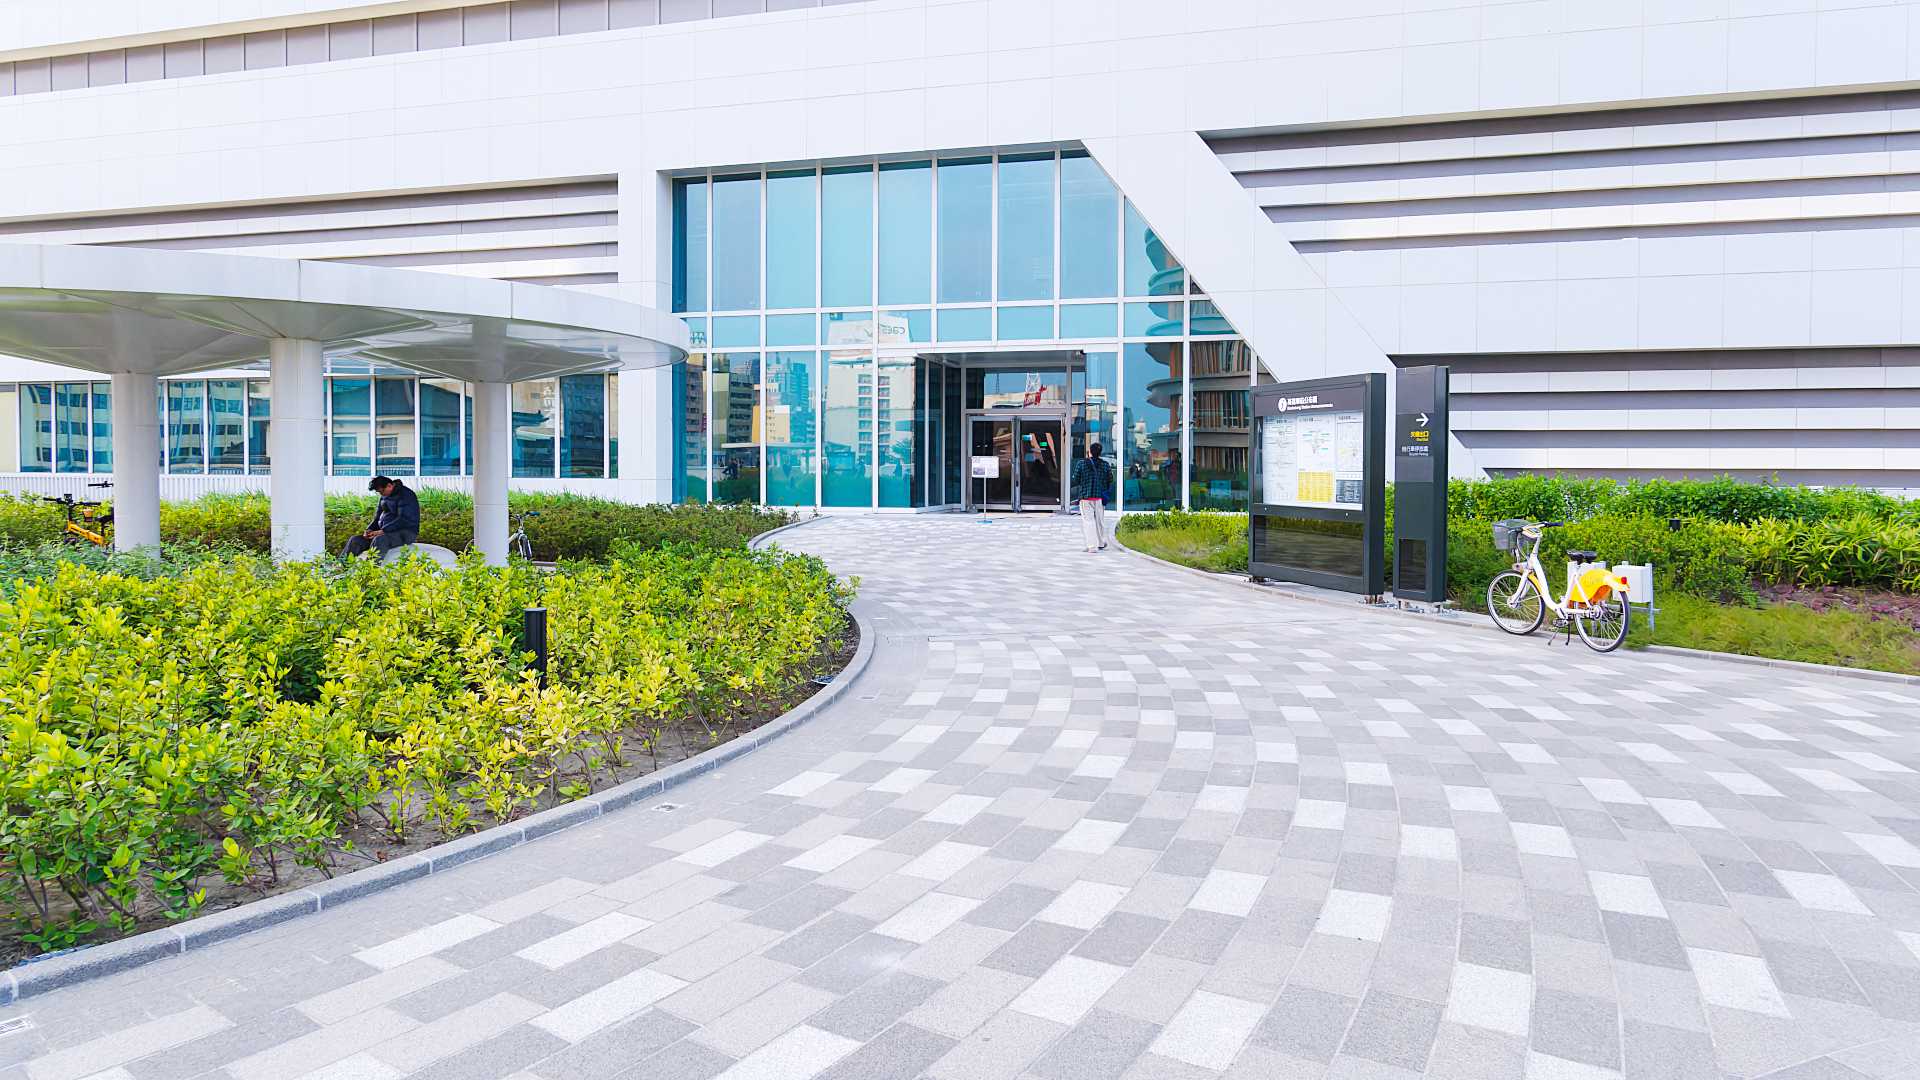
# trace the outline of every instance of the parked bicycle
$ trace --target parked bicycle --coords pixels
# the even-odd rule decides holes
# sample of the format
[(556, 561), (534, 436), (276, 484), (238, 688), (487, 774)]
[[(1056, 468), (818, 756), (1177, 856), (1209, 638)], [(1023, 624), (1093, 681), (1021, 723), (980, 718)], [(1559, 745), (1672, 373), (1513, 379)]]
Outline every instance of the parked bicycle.
[(1599, 564), (1596, 551), (1568, 551), (1569, 569), (1566, 591), (1558, 601), (1553, 599), (1537, 553), (1545, 530), (1564, 526), (1565, 522), (1530, 522), (1512, 519), (1493, 523), (1495, 546), (1515, 556), (1513, 568), (1496, 576), (1487, 587), (1487, 603), (1490, 616), (1500, 629), (1513, 635), (1529, 635), (1541, 627), (1550, 611), (1555, 617), (1554, 630), (1578, 634), (1589, 647), (1602, 653), (1617, 649), (1627, 637), (1630, 617), (1627, 578)]
[[(113, 514), (109, 503), (96, 500), (77, 500), (70, 492), (58, 497), (42, 497), (43, 501), (64, 507), (66, 516), (62, 539), (70, 543), (91, 545), (104, 548), (111, 544)], [(88, 488), (112, 488), (111, 480), (87, 483)]]
[(508, 555), (517, 555), (528, 560), (533, 560), (533, 551), (531, 541), (526, 527), (527, 519), (540, 516), (538, 511), (524, 511), (513, 521), (514, 527), (508, 538)]

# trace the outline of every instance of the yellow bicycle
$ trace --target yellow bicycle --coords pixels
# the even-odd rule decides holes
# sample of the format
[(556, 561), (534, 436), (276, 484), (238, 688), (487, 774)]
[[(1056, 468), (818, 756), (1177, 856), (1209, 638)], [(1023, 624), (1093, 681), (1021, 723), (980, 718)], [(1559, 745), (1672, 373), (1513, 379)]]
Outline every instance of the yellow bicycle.
[[(77, 500), (70, 492), (59, 497), (43, 497), (43, 501), (63, 506), (67, 512), (62, 539), (72, 543), (84, 543), (104, 548), (111, 544), (113, 515), (110, 505), (101, 501)], [(89, 488), (111, 488), (111, 481), (87, 483)]]
[(1496, 576), (1487, 587), (1487, 603), (1490, 616), (1500, 629), (1514, 635), (1530, 635), (1542, 626), (1549, 611), (1556, 617), (1555, 630), (1574, 630), (1589, 647), (1602, 653), (1616, 650), (1626, 639), (1629, 625), (1628, 578), (1598, 563), (1595, 551), (1568, 551), (1569, 569), (1566, 592), (1558, 602), (1552, 599), (1538, 552), (1544, 530), (1564, 526), (1564, 522), (1528, 522), (1511, 518), (1493, 524), (1496, 547), (1515, 555), (1513, 568)]

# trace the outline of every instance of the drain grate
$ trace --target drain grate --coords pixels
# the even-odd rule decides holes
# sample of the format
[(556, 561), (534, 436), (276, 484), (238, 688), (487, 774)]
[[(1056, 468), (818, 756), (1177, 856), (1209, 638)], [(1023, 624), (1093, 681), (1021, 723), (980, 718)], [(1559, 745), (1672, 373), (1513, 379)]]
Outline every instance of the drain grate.
[(22, 1016), (8, 1019), (0, 1020), (0, 1037), (19, 1034), (30, 1030), (35, 1026), (29, 1017)]

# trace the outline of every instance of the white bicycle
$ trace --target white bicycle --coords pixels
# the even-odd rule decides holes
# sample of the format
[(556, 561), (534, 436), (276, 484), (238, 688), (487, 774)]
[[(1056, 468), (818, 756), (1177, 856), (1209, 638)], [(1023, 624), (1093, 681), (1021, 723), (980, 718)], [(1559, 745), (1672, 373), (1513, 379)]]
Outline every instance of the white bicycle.
[(527, 530), (527, 519), (540, 516), (538, 511), (524, 511), (515, 522), (513, 530), (508, 539), (508, 553), (531, 561), (533, 557), (533, 549)]
[[(1538, 631), (1550, 611), (1555, 617), (1555, 630), (1573, 629), (1590, 648), (1602, 653), (1616, 650), (1627, 638), (1630, 616), (1627, 578), (1603, 566), (1590, 566), (1578, 572), (1570, 565), (1566, 590), (1560, 601), (1553, 600), (1537, 553), (1545, 529), (1562, 527), (1565, 522), (1530, 522), (1514, 519), (1493, 523), (1495, 546), (1516, 556), (1513, 568), (1496, 576), (1487, 587), (1488, 612), (1500, 630), (1522, 636)], [(1568, 551), (1567, 558), (1574, 564), (1595, 563), (1599, 557), (1595, 551)]]

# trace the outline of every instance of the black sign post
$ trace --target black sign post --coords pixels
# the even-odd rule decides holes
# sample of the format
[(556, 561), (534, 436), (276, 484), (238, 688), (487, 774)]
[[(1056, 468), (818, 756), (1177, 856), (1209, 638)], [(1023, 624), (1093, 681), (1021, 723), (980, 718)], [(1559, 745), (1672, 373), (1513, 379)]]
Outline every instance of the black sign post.
[(1393, 593), (1397, 599), (1436, 602), (1446, 600), (1449, 370), (1444, 365), (1401, 368), (1396, 372), (1396, 421), (1394, 431), (1394, 566)]
[(1284, 580), (1378, 597), (1384, 590), (1384, 374), (1366, 374), (1258, 387), (1252, 393), (1250, 575), (1256, 580)]

